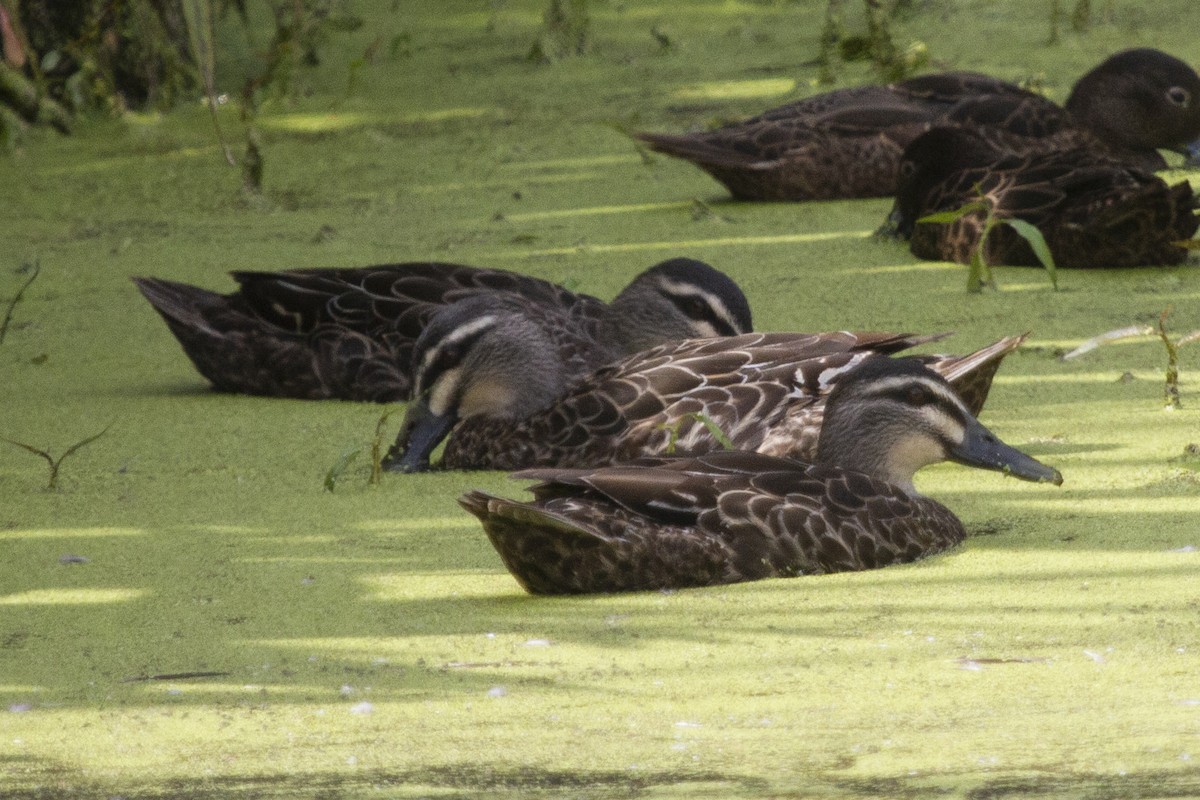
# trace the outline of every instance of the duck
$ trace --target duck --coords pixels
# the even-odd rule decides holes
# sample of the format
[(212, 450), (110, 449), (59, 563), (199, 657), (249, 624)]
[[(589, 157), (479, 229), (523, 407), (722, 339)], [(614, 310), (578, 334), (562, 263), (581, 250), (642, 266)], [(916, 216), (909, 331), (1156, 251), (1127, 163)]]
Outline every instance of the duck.
[(1053, 151), (1071, 147), (1091, 148), (1109, 157), (1150, 171), (1167, 167), (1160, 148), (1186, 153), (1200, 143), (1200, 75), (1182, 60), (1153, 48), (1136, 48), (1113, 54), (1078, 80), (1064, 106), (1002, 80), (971, 72), (936, 73), (882, 86), (853, 87), (822, 94), (778, 107), (745, 121), (704, 132), (677, 135), (645, 132), (634, 134), (648, 149), (693, 162), (723, 184), (737, 200), (793, 201), (883, 197), (895, 194), (901, 156), (908, 143), (935, 124), (953, 124), (978, 130), (1014, 152)]
[(660, 262), (636, 276), (610, 304), (535, 277), (509, 271), (438, 262), (411, 262), (364, 267), (231, 272), (239, 290), (226, 295), (162, 278), (134, 277), (134, 283), (167, 324), (199, 372), (219, 391), (301, 399), (336, 399), (384, 403), (406, 401), (412, 388), (410, 369), (413, 344), (437, 309), (476, 294), (507, 295), (525, 300), (527, 309), (544, 308), (563, 324), (587, 332), (595, 349), (606, 361), (676, 339), (743, 334), (753, 330), (751, 310), (744, 293), (730, 277), (705, 262), (681, 257)]
[(1062, 474), (1003, 442), (976, 419), (948, 382), (918, 359), (871, 355), (844, 376), (830, 393), (814, 462), (744, 450), (728, 450), (690, 457), (654, 458), (591, 469), (543, 468), (519, 472), (511, 477), (540, 481), (531, 487), (533, 501), (508, 499), (475, 489), (460, 496), (458, 503), (478, 520), (509, 571), (527, 592), (540, 595), (672, 590), (757, 580), (873, 569), (910, 562), (953, 548), (967, 537), (962, 523), (949, 508), (915, 490), (913, 476), (924, 466), (947, 460), (1032, 481), (1062, 485)]
[[(886, 332), (761, 333), (669, 343), (625, 358), (576, 378), (569, 370), (547, 368), (556, 353), (539, 327), (528, 319), (490, 314), (485, 328), (478, 310), (450, 306), (440, 311), (414, 347), (415, 389), (397, 438), (383, 462), (389, 471), (419, 472), (431, 469), (431, 454), (445, 440), (438, 468), (514, 470), (543, 466), (590, 467), (675, 452), (697, 454), (728, 447), (779, 455), (813, 457), (827, 394), (845, 372), (873, 353), (893, 354), (944, 337)], [(948, 378), (977, 414), (981, 409), (1001, 360), (1020, 345), (1025, 336), (1009, 336), (968, 355), (925, 356), (932, 369)]]
[[(955, 210), (981, 198), (996, 219), (1023, 220), (1040, 230), (1057, 267), (1084, 268), (1182, 264), (1190, 252), (1178, 243), (1192, 238), (1200, 225), (1200, 202), (1187, 180), (1171, 185), (1152, 173), (1083, 149), (1020, 155), (997, 150), (986, 138), (967, 128), (935, 127), (914, 140), (906, 149), (900, 165), (901, 180), (886, 230), (909, 242), (910, 251), (919, 258), (968, 263), (979, 245), (987, 211), (979, 208), (951, 222), (920, 222), (930, 214)], [(983, 256), (990, 265), (1037, 265), (1041, 263), (1028, 241), (1008, 225), (995, 225), (987, 235)]]

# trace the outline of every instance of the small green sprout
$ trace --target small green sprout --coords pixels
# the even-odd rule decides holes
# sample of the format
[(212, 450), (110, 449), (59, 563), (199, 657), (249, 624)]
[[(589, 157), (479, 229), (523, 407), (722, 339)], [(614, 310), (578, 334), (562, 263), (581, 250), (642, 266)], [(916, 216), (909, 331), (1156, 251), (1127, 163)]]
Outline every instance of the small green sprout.
[(668, 431), (669, 435), (666, 451), (666, 455), (674, 455), (681, 428), (685, 421), (692, 420), (703, 424), (716, 441), (725, 449), (735, 449), (732, 441), (712, 418), (702, 412), (690, 412), (682, 415), (673, 422), (660, 424), (655, 428)]
[(1047, 272), (1054, 289), (1058, 288), (1055, 262), (1043, 235), (1035, 226), (1021, 219), (998, 217), (995, 213), (993, 204), (987, 197), (981, 196), (954, 210), (931, 214), (917, 220), (918, 223), (949, 224), (976, 212), (984, 212), (983, 227), (976, 245), (970, 256), (967, 291), (974, 293), (981, 292), (985, 286), (995, 289), (996, 285), (991, 269), (985, 258), (986, 242), (992, 230), (999, 224), (1007, 225), (1028, 242), (1034, 253)]
[(350, 465), (361, 452), (363, 448), (359, 447), (345, 450), (327, 472), (324, 481), (324, 487), (326, 491), (333, 492), (336, 490), (337, 483)]

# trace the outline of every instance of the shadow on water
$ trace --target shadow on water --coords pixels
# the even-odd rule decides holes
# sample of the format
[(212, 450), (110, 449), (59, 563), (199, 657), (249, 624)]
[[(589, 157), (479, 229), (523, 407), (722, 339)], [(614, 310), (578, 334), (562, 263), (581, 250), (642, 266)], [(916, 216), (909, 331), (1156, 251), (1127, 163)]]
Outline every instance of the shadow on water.
[(747, 797), (852, 799), (885, 797), (897, 800), (954, 797), (970, 800), (1034, 800), (1044, 798), (1091, 800), (1134, 800), (1154, 798), (1191, 798), (1200, 795), (1200, 769), (1117, 774), (1047, 770), (1037, 774), (946, 774), (872, 778), (849, 777), (830, 771), (814, 771), (801, 786), (776, 785), (772, 779), (710, 771), (658, 770), (550, 770), (528, 765), (470, 762), (410, 770), (364, 769), (345, 771), (287, 772), (209, 777), (118, 786), (85, 780), (66, 766), (16, 757), (0, 757), (0, 767), (14, 778), (2, 793), (5, 800), (57, 800), (65, 796), (79, 800), (164, 800), (216, 800), (235, 797), (262, 800), (298, 797), (339, 798), (393, 792), (405, 797), (433, 796), (455, 800), (482, 797), (559, 798), (567, 796), (587, 800), (639, 799), (659, 796), (701, 798), (732, 798)]

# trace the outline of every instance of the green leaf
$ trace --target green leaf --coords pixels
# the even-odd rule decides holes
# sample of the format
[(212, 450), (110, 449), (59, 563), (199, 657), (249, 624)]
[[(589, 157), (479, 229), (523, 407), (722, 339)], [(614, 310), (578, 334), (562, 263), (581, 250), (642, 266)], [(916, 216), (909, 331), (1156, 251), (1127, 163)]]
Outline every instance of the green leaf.
[(1056, 266), (1051, 252), (1041, 231), (1032, 224), (1020, 219), (1005, 219), (1001, 221), (1010, 227), (1029, 243), (1035, 254), (1049, 275), (1053, 288), (1058, 289), (1056, 273)]
[(363, 448), (355, 448), (343, 452), (336, 463), (330, 468), (325, 477), (324, 484), (325, 489), (330, 492), (334, 492), (338, 481), (351, 463), (360, 453)]
[(732, 441), (719, 426), (715, 421), (705, 414), (699, 412), (695, 412), (687, 415), (696, 420), (705, 426), (710, 434), (724, 449), (734, 449), (734, 445)]
[(926, 223), (942, 224), (951, 223), (971, 213), (978, 211), (985, 211), (989, 210), (988, 204), (981, 200), (975, 200), (968, 203), (957, 209), (950, 211), (938, 212), (922, 217), (917, 220), (917, 224)]

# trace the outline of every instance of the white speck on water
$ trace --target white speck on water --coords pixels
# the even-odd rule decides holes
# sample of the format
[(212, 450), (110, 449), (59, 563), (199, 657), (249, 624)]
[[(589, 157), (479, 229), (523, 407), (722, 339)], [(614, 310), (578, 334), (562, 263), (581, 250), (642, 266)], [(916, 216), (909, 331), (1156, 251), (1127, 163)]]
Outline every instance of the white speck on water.
[(671, 745), (671, 750), (676, 751), (686, 751), (689, 745), (687, 743), (679, 742)]
[(1179, 760), (1184, 761), (1189, 761), (1193, 758), (1189, 752), (1184, 752), (1179, 755)]
[(33, 707), (31, 703), (16, 703), (9, 706), (8, 710), (13, 713), (21, 713), (30, 711)]
[(1084, 654), (1093, 661), (1098, 664), (1106, 664), (1106, 658), (1101, 653), (1091, 650), (1083, 650)]
[(1198, 548), (1194, 545), (1189, 544), (1178, 548), (1170, 549), (1165, 552), (1178, 553), (1187, 553), (1196, 552)]
[(339, 692), (343, 697), (349, 696), (357, 691), (350, 685), (347, 684), (340, 687)]
[(963, 670), (974, 671), (983, 671), (984, 667), (979, 663), (975, 661), (967, 659), (959, 662), (959, 668)]
[(346, 760), (346, 764), (350, 766), (356, 766), (358, 762), (357, 756), (349, 756)]
[(497, 685), (499, 686), (494, 686), (488, 689), (486, 693), (488, 697), (495, 698), (505, 697), (508, 693), (506, 687)]
[(530, 639), (524, 642), (524, 646), (531, 647), (547, 647), (551, 645), (551, 642), (547, 639), (536, 638), (534, 639)]
[(1200, 706), (1200, 699), (1193, 698), (1190, 698), (1177, 701), (1177, 705), (1186, 706)]
[(355, 704), (349, 708), (350, 713), (363, 715), (372, 713), (374, 709), (373, 704), (367, 701), (363, 701)]
[(182, 690), (178, 688), (169, 688), (166, 693), (171, 696), (178, 696), (183, 694)]
[(300, 583), (305, 586), (314, 584), (317, 580), (311, 576), (307, 576), (301, 579)]
[(485, 638), (491, 639), (495, 639), (497, 635), (493, 632), (488, 632), (486, 633), (485, 634)]
[(698, 728), (703, 727), (701, 723), (693, 721), (678, 721), (674, 723), (674, 727), (681, 728)]

